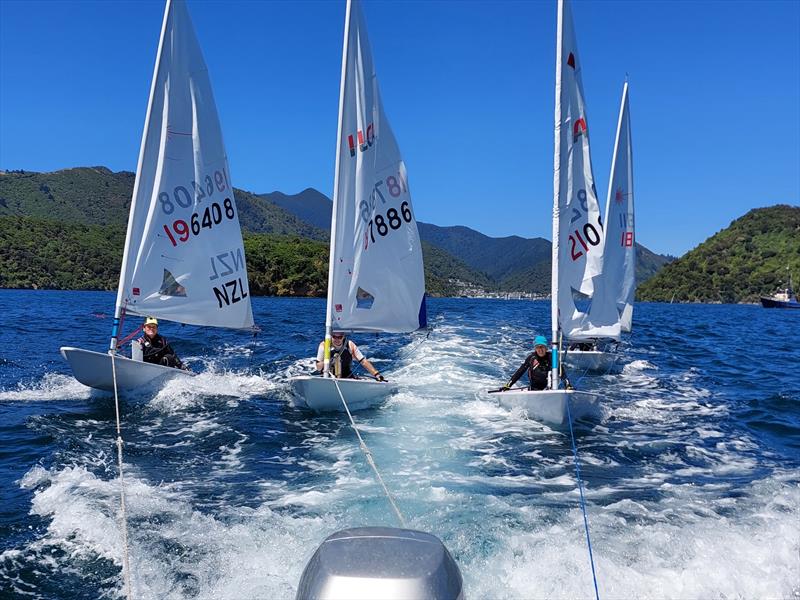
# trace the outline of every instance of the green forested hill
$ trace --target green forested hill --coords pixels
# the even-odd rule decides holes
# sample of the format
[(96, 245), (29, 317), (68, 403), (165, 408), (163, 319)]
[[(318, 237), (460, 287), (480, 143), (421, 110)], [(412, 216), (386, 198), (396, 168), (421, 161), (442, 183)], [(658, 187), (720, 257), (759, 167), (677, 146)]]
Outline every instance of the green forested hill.
[[(131, 172), (113, 172), (104, 167), (66, 169), (50, 173), (16, 171), (0, 173), (0, 216), (8, 243), (0, 270), (4, 274), (0, 287), (114, 288), (108, 273), (117, 270), (135, 177)], [(477, 288), (548, 293), (550, 278), (550, 242), (544, 239), (492, 238), (465, 227), (443, 227), (419, 223), (426, 268), (426, 282), (429, 293), (443, 295), (464, 293), (453, 281), (458, 280)], [(234, 189), (242, 230), (247, 234), (276, 234), (286, 238), (263, 238), (260, 242), (248, 241), (253, 249), (276, 260), (275, 264), (258, 266), (258, 256), (251, 268), (255, 294), (324, 294), (325, 282), (320, 283), (309, 256), (318, 257), (318, 248), (307, 245), (308, 240), (327, 241), (328, 231), (309, 222), (323, 224), (328, 221), (331, 201), (312, 188), (292, 196), (276, 192), (260, 195)], [(638, 280), (643, 281), (659, 269), (668, 259), (639, 246), (637, 265)], [(29, 238), (16, 234), (6, 219), (31, 217)], [(292, 252), (310, 255), (291, 258)]]
[(0, 288), (69, 289), (117, 289), (125, 233), (123, 226), (79, 225), (51, 220), (14, 216), (0, 216)]
[[(125, 234), (123, 225), (80, 225), (26, 217), (0, 217), (0, 288), (69, 289), (90, 289), (113, 290), (117, 288)], [(251, 290), (255, 295), (323, 295), (326, 287), (328, 246), (325, 242), (272, 234), (245, 234), (245, 247)]]
[[(126, 225), (135, 177), (133, 173), (123, 171), (115, 173), (104, 167), (66, 169), (50, 173), (22, 172), (0, 172), (0, 216), (23, 216), (54, 220), (65, 223), (81, 223), (89, 225)], [(284, 235), (298, 235), (306, 238), (323, 240), (328, 238), (327, 232), (311, 225), (268, 200), (246, 191), (234, 189), (235, 198), (243, 231), (257, 233), (272, 233)]]
[(800, 273), (800, 206), (777, 205), (772, 207), (755, 209), (731, 223), (729, 227), (719, 232), (679, 259), (666, 266), (657, 275), (640, 286), (637, 293), (639, 299), (647, 301), (668, 301), (695, 302), (757, 302), (760, 295), (770, 295), (785, 278), (787, 265), (797, 280)]
[(425, 278), (427, 294), (437, 296), (454, 296), (459, 295), (463, 292), (454, 280), (472, 284), (471, 285), (489, 290), (495, 287), (486, 275), (471, 268), (451, 254), (427, 242), (422, 241), (422, 248), (425, 267)]
[(134, 182), (134, 174), (129, 172), (114, 173), (105, 167), (67, 169), (50, 173), (24, 172), (0, 172), (0, 216), (13, 215), (55, 220), (68, 223), (82, 223), (93, 225), (126, 224)]
[[(90, 289), (113, 290), (117, 288), (125, 233), (123, 225), (82, 225), (28, 217), (0, 216), (0, 288), (67, 289)], [(324, 296), (327, 288), (328, 242), (283, 235), (244, 233), (244, 243), (251, 292), (256, 295), (301, 296)], [(452, 277), (488, 285), (484, 277), (440, 249), (424, 244), (423, 249), (426, 265), (426, 289), (430, 295), (450, 295), (458, 292), (458, 288), (447, 280)]]
[[(17, 171), (0, 173), (0, 288), (116, 289), (134, 175), (127, 172), (115, 173), (104, 167), (68, 169), (51, 173), (41, 173)], [(272, 198), (276, 193), (259, 196), (236, 188), (235, 197), (243, 229), (252, 291), (257, 294), (324, 296), (327, 283), (328, 232), (309, 224), (277, 205)], [(440, 249), (424, 249), (429, 294), (441, 295), (458, 291), (447, 280), (456, 278), (481, 285), (488, 284), (487, 278)], [(318, 192), (306, 190), (303, 197), (317, 195), (330, 202)]]
[(321, 297), (326, 294), (329, 250), (327, 243), (293, 236), (283, 236), (259, 234), (246, 234), (244, 238), (245, 251), (250, 289), (254, 295), (297, 296), (310, 296)]

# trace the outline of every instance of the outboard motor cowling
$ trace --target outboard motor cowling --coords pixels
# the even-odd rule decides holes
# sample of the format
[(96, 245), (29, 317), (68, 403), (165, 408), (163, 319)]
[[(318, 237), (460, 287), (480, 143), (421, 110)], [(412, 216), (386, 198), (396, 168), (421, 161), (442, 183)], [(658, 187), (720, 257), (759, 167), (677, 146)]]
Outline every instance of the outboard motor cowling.
[(433, 535), (414, 530), (384, 527), (364, 527), (343, 530), (330, 535), (316, 551), (303, 571), (296, 596), (296, 600), (408, 600), (419, 599), (442, 600), (463, 600), (462, 579), (459, 568), (442, 542)]

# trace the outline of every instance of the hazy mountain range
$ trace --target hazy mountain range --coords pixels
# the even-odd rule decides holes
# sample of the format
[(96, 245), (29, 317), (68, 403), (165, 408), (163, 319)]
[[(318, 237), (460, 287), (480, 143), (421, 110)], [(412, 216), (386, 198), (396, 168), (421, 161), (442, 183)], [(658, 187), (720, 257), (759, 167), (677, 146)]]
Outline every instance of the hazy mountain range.
[[(485, 275), (493, 285), (508, 291), (531, 291), (548, 294), (550, 289), (551, 242), (543, 238), (525, 238), (517, 236), (491, 237), (465, 226), (450, 226), (444, 227), (418, 221), (420, 236), (423, 241), (443, 250), (476, 271)], [(329, 231), (331, 218), (332, 200), (312, 187), (294, 195), (288, 195), (278, 191), (258, 196), (284, 209), (308, 224)], [(674, 258), (656, 254), (637, 243), (637, 278), (639, 282), (645, 281)]]
[[(428, 277), (435, 288), (445, 290), (448, 279), (456, 279), (487, 289), (549, 293), (551, 243), (545, 239), (513, 236), (494, 238), (464, 226), (445, 227), (419, 222)], [(17, 171), (0, 173), (0, 217), (23, 217), (76, 226), (123, 227), (127, 220), (135, 174), (128, 172), (113, 172), (104, 167), (84, 167), (45, 173)], [(241, 224), (245, 233), (287, 235), (320, 241), (328, 240), (332, 201), (317, 190), (310, 188), (291, 196), (280, 192), (257, 194), (241, 190), (234, 190)], [(637, 271), (640, 283), (650, 277), (672, 259), (653, 253), (639, 245)], [(316, 294), (320, 286), (312, 286)], [(283, 244), (283, 253), (290, 253)], [(53, 231), (47, 226), (41, 231)]]

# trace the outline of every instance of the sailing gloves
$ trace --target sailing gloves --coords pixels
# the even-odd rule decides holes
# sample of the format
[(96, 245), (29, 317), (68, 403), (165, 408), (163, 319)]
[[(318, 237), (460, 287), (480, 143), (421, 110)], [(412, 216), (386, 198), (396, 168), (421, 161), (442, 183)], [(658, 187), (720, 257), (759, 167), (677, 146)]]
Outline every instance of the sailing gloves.
[(376, 380), (380, 382), (384, 382), (386, 381), (384, 377), (378, 372), (376, 372), (375, 376)]

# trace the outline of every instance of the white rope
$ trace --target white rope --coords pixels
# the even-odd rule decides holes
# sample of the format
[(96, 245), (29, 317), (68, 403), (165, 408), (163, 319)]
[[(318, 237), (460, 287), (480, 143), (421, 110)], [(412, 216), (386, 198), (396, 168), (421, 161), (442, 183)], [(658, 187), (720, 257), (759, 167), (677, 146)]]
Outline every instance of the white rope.
[(123, 576), (126, 593), (126, 597), (130, 600), (133, 598), (131, 586), (129, 552), (127, 530), (127, 522), (125, 498), (125, 490), (123, 474), (123, 469), (122, 448), (123, 442), (121, 434), (120, 417), (118, 394), (115, 365), (116, 351), (111, 351), (112, 375), (114, 391), (117, 436), (116, 441), (118, 453), (118, 464), (120, 483), (120, 516), (123, 545)]
[(333, 377), (335, 385), (353, 428), (359, 440), (360, 446), (373, 470), (397, 517), (401, 527), (406, 528), (404, 519), (393, 498), (383, 480), (374, 461), (372, 454), (361, 436), (338, 384), (337, 378)]

